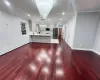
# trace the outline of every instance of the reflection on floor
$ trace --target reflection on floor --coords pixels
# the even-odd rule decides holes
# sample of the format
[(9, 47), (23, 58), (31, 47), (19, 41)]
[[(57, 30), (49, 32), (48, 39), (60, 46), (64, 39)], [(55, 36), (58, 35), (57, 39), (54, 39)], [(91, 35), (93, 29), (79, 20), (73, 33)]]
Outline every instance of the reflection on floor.
[(70, 47), (62, 40), (61, 39), (60, 44), (49, 44), (35, 43), (31, 43), (24, 46), (6, 54), (0, 57), (0, 80), (100, 80), (100, 56), (92, 52), (84, 51), (72, 51)]

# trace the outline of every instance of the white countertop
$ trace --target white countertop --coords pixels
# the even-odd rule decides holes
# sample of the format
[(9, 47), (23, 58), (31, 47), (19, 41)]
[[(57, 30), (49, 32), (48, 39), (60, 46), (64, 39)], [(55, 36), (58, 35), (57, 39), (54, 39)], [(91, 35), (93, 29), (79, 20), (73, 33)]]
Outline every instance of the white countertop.
[(53, 36), (51, 34), (39, 33), (41, 34), (34, 32), (36, 33), (30, 32), (30, 34), (28, 35), (35, 36)]

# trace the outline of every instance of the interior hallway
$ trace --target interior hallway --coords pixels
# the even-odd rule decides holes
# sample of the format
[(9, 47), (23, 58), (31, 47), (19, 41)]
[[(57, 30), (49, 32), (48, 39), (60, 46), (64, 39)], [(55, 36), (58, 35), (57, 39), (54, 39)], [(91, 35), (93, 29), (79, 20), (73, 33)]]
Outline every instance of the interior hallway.
[(70, 47), (63, 41), (65, 40), (61, 40), (60, 43), (61, 44), (50, 44), (34, 43), (30, 43), (4, 55), (0, 57), (0, 80), (99, 80), (100, 78), (100, 65), (99, 60), (100, 62), (100, 56), (97, 55), (92, 52), (86, 51), (72, 51)]

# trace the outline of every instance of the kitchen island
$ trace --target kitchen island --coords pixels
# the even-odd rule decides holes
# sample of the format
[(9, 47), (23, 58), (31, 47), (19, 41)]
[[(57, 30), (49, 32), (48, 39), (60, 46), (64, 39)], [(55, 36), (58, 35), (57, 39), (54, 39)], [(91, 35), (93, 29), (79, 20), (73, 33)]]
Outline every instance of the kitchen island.
[(46, 33), (39, 33), (41, 34), (37, 33), (30, 33), (30, 42), (34, 42), (43, 43), (59, 43), (58, 39), (54, 39), (52, 38), (52, 34), (48, 33), (44, 34)]
[(30, 34), (31, 42), (35, 42), (46, 43), (50, 43), (52, 36), (51, 34), (45, 34), (33, 33), (34, 34)]

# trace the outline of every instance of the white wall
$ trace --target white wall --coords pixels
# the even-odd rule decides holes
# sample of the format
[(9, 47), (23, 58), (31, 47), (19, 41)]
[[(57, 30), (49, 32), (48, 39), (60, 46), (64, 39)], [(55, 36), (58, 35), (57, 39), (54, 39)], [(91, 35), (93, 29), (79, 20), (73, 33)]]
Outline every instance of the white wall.
[(62, 36), (63, 38), (70, 47), (73, 48), (74, 37), (75, 33), (76, 22), (77, 16), (77, 12), (69, 12), (67, 15), (66, 20), (67, 20), (65, 25), (63, 26), (62, 31)]
[[(36, 32), (37, 31), (36, 24), (33, 20), (32, 22), (32, 32)], [(49, 23), (48, 25), (47, 23), (47, 27), (51, 29), (52, 30), (54, 30), (52, 29), (56, 27), (57, 26), (53, 23)], [(45, 27), (43, 27), (43, 30), (45, 30)], [(41, 26), (40, 28), (42, 28)]]
[(90, 49), (93, 49), (95, 39), (97, 30), (97, 26), (99, 18), (99, 14), (95, 12), (93, 13), (94, 12), (90, 13), (92, 12), (88, 13), (80, 13), (77, 15), (77, 19), (75, 32), (74, 43), (74, 48)]
[(62, 31), (63, 29), (62, 34), (63, 38), (70, 47), (73, 48), (74, 37), (75, 33), (76, 22), (77, 16), (77, 12), (75, 4), (74, 6), (74, 1), (68, 0), (67, 9), (67, 14), (66, 15), (68, 16), (65, 17), (66, 21), (65, 27), (64, 25), (63, 27)]
[(32, 23), (32, 32), (36, 32), (36, 24), (33, 20)]
[(65, 32), (66, 26), (65, 24), (62, 28), (62, 37), (65, 41), (65, 34), (66, 36)]
[(17, 48), (29, 42), (29, 36), (22, 36), (21, 31), (21, 29), (20, 20), (26, 22), (27, 24), (27, 28), (26, 26), (27, 30), (27, 34), (29, 30), (28, 27), (28, 21), (23, 20), (17, 17), (10, 15), (6, 13), (2, 12), (0, 15), (0, 55), (1, 55), (12, 50)]
[(97, 52), (100, 56), (100, 21), (99, 19), (99, 24), (97, 30), (95, 42), (94, 46), (94, 50), (97, 51)]
[(70, 47), (73, 48), (74, 37), (75, 33), (74, 35), (75, 31), (76, 20), (77, 16), (75, 16), (70, 20), (69, 20), (65, 27), (65, 33), (64, 37), (65, 35), (65, 40)]

